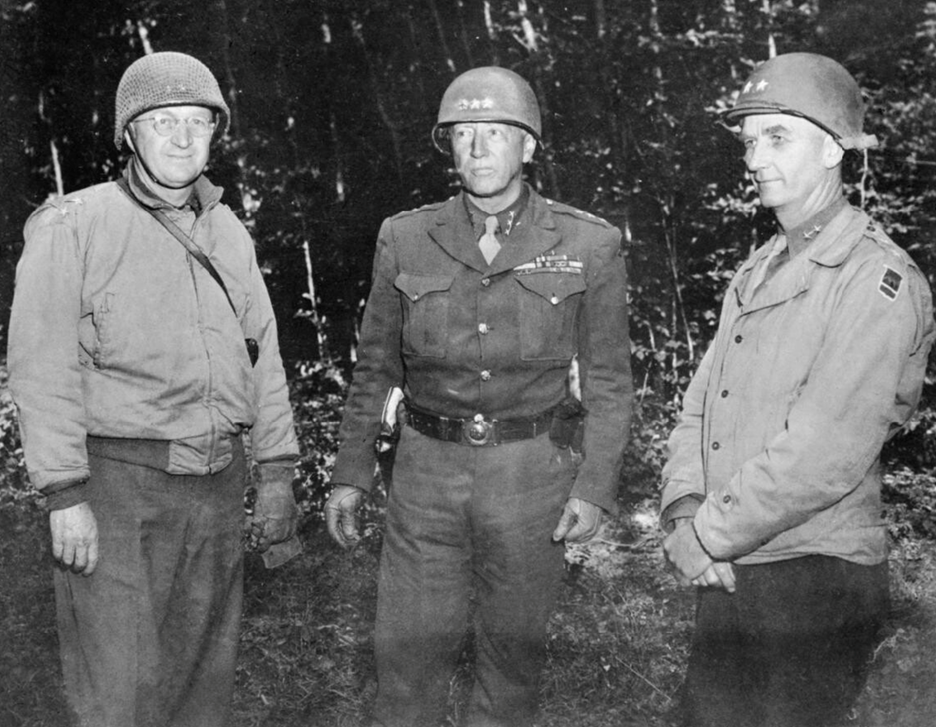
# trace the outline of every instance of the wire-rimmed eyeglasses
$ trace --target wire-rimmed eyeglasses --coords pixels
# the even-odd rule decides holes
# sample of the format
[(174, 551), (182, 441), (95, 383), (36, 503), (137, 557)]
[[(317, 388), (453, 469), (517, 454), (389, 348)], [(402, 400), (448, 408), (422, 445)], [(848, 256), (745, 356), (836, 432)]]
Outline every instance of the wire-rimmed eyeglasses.
[(213, 131), (216, 125), (214, 120), (199, 116), (181, 118), (169, 115), (157, 114), (153, 116), (134, 119), (130, 123), (151, 122), (153, 128), (158, 135), (164, 137), (171, 136), (183, 122), (191, 135), (198, 138), (209, 136)]

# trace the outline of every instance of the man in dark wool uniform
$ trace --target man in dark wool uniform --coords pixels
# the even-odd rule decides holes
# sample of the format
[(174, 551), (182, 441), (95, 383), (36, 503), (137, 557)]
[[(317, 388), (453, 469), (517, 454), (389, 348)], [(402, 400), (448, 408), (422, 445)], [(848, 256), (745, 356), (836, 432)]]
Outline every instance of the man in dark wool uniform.
[[(522, 180), (523, 164), (530, 161), (542, 134), (539, 106), (530, 85), (514, 71), (484, 66), (459, 75), (445, 92), (432, 138), (439, 149), (451, 154), (464, 190), (453, 198), (387, 219), (379, 232), (372, 287), (364, 318), (360, 351), (340, 433), (340, 448), (331, 479), (335, 486), (326, 508), (331, 535), (346, 548), (358, 539), (355, 512), (374, 477), (376, 449), (387, 392), (398, 386), (405, 394), (380, 570), (375, 642), (378, 678), (374, 723), (386, 727), (436, 726), (444, 716), (448, 687), (471, 615), (475, 634), (475, 679), (465, 722), (469, 725), (522, 727), (533, 723), (547, 624), (562, 579), (564, 542), (584, 542), (597, 533), (603, 513), (614, 509), (622, 452), (628, 435), (632, 394), (624, 264), (620, 231), (595, 216), (543, 198)], [(579, 370), (580, 400), (571, 396), (568, 375), (574, 360)], [(572, 458), (577, 431), (585, 459)]]

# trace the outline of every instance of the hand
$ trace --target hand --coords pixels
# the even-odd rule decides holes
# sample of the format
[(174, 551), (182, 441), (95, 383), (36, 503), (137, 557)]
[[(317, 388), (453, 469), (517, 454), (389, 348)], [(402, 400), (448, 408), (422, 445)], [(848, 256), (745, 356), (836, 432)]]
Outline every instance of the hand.
[(691, 520), (687, 518), (680, 520), (676, 527), (666, 538), (663, 543), (664, 555), (669, 566), (680, 585), (687, 586), (707, 571), (714, 562), (705, 551), (697, 536)]
[(604, 511), (598, 506), (575, 497), (570, 497), (566, 503), (558, 524), (552, 536), (553, 541), (557, 542), (563, 540), (570, 543), (584, 543), (595, 537), (600, 529)]
[(56, 560), (76, 573), (89, 577), (94, 572), (99, 558), (99, 540), (96, 519), (89, 504), (86, 502), (60, 510), (50, 511), (50, 527), (52, 539), (52, 554)]
[(713, 587), (722, 588), (730, 593), (735, 593), (735, 580), (732, 563), (723, 561), (713, 562), (701, 575), (692, 580), (692, 584), (701, 587)]
[(357, 511), (363, 499), (364, 491), (360, 488), (348, 485), (338, 484), (334, 489), (325, 505), (326, 521), (329, 534), (342, 548), (348, 549), (360, 540), (357, 518)]
[(262, 553), (273, 544), (283, 542), (294, 536), (297, 528), (299, 515), (292, 487), (294, 468), (292, 464), (271, 464), (260, 464), (260, 482), (257, 487), (257, 495), (253, 514), (248, 523), (251, 535), (255, 538), (258, 551)]

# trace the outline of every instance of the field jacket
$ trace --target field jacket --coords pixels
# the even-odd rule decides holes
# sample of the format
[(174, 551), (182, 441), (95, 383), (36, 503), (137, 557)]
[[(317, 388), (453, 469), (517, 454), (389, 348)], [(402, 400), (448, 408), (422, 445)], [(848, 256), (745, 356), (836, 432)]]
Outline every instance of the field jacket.
[[(233, 437), (250, 428), (253, 457), (259, 462), (294, 458), (298, 451), (272, 308), (248, 232), (228, 207), (220, 203), (222, 190), (201, 177), (195, 183), (195, 210), (183, 215), (148, 192), (129, 165), (126, 175), (134, 195), (145, 205), (163, 207), (209, 256), (224, 281), (237, 311), (236, 316), (217, 282), (151, 214), (109, 181), (47, 202), (33, 213), (25, 226), (25, 247), (18, 265), (9, 336), (10, 389), (18, 409), (28, 472), (33, 485), (49, 494), (84, 481), (89, 475), (85, 436), (169, 441), (164, 469), (170, 473), (198, 475), (216, 472), (229, 464)], [(245, 336), (259, 341), (260, 358), (252, 368), (244, 343)]]
[(863, 213), (846, 205), (801, 252), (783, 265), (767, 283), (757, 285), (774, 243), (763, 246), (741, 267), (727, 290), (716, 337), (686, 391), (680, 421), (669, 439), (661, 506), (664, 511), (689, 497), (702, 501), (693, 521), (700, 542), (714, 559), (756, 564), (818, 553), (868, 565), (885, 560), (886, 548), (880, 497), (881, 476), (879, 456), (884, 442), (907, 421), (918, 402), (934, 330), (931, 294), (926, 280), (912, 260)]
[(613, 511), (623, 451), (629, 431), (632, 395), (625, 264), (618, 230), (599, 218), (542, 197), (528, 187), (529, 200), (499, 254), (488, 265), (478, 247), (462, 193), (449, 201), (406, 212), (384, 221), (378, 236), (372, 289), (366, 305), (359, 356), (340, 431), (340, 447), (331, 480), (370, 489), (375, 467), (374, 444), (388, 387), (401, 386), (412, 404), (436, 414), (457, 418), (473, 418), (477, 413), (498, 421), (527, 417), (549, 410), (566, 397), (566, 378), (573, 357), (578, 357), (585, 417), (583, 459), (571, 495)]

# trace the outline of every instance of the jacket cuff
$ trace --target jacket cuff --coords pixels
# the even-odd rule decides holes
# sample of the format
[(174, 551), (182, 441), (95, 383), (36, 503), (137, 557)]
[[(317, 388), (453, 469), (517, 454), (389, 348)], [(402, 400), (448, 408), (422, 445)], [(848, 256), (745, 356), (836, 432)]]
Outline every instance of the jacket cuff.
[(661, 515), (660, 520), (661, 525), (665, 532), (669, 533), (673, 530), (676, 520), (686, 518), (693, 518), (705, 499), (696, 495), (686, 495), (675, 501), (665, 508)]
[(82, 479), (67, 482), (57, 483), (48, 486), (41, 492), (45, 497), (45, 508), (50, 511), (66, 509), (82, 503), (88, 501), (88, 479)]

